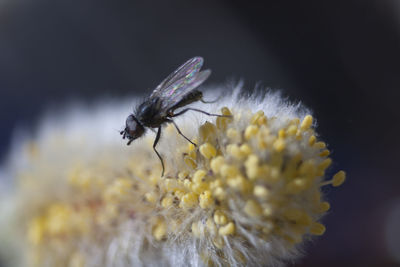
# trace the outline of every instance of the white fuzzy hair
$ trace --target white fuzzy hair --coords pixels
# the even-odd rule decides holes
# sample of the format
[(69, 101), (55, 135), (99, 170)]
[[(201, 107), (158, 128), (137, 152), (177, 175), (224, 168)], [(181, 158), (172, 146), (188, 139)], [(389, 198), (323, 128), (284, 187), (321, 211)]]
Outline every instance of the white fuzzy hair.
[[(66, 155), (75, 155), (80, 158), (91, 158), (97, 153), (99, 147), (114, 146), (113, 152), (135, 149), (140, 141), (135, 141), (132, 147), (127, 147), (118, 132), (123, 129), (126, 117), (133, 112), (135, 105), (139, 105), (139, 99), (133, 98), (115, 101), (102, 100), (89, 107), (79, 104), (71, 104), (62, 111), (52, 109), (44, 115), (37, 128), (34, 138), (38, 146), (45, 151), (50, 151), (49, 156), (57, 153), (49, 141), (55, 133), (60, 132), (65, 138), (64, 142), (68, 144), (84, 144), (85, 149), (71, 146), (68, 151), (62, 151)], [(118, 231), (107, 247), (93, 247), (86, 243), (79, 244), (79, 248), (88, 255), (92, 255), (86, 265), (91, 266), (204, 266), (199, 254), (200, 247), (204, 250), (214, 250), (211, 240), (203, 239), (194, 239), (183, 233), (162, 243), (148, 243), (152, 238), (145, 221), (136, 220), (121, 225)], [(300, 104), (292, 104), (283, 98), (279, 92), (261, 91), (246, 95), (242, 89), (242, 83), (234, 85), (228, 86), (224, 89), (211, 87), (206, 89), (204, 95), (205, 100), (212, 100), (220, 97), (218, 102), (211, 104), (195, 103), (191, 106), (212, 113), (221, 113), (220, 108), (226, 106), (234, 111), (247, 110), (254, 112), (262, 109), (267, 117), (277, 117), (289, 119), (302, 118), (311, 112)], [(298, 249), (289, 249), (279, 240), (272, 239), (267, 242), (260, 239), (250, 231), (243, 228), (238, 224), (237, 231), (254, 246), (250, 256), (248, 246), (240, 240), (225, 240), (226, 246), (233, 246), (243, 254), (248, 261), (247, 266), (281, 266), (285, 261), (296, 258), (298, 254)], [(27, 163), (25, 149), (26, 140), (31, 139), (30, 135), (21, 130), (14, 135), (9, 155), (0, 172), (4, 190), (14, 194), (10, 184), (5, 185), (5, 181), (10, 181), (20, 169), (25, 168)], [(187, 137), (191, 138), (197, 134), (198, 126), (208, 120), (214, 120), (214, 118), (195, 111), (190, 111), (174, 120)], [(163, 155), (167, 155), (169, 151), (173, 151), (177, 144), (186, 142), (183, 138), (174, 140), (167, 140), (161, 136), (159, 150)], [(227, 256), (234, 267), (242, 265), (235, 260), (232, 249), (228, 247)], [(228, 264), (214, 257), (213, 261), (221, 266)], [(173, 159), (167, 159), (167, 164), (179, 164)], [(193, 218), (185, 218), (182, 223), (189, 224)], [(7, 227), (2, 227), (0, 235), (4, 236)], [(248, 219), (237, 214), (237, 221)], [(201, 218), (200, 214), (195, 212), (192, 216)], [(147, 131), (147, 135), (155, 135), (151, 131)], [(63, 165), (63, 157), (59, 156)]]

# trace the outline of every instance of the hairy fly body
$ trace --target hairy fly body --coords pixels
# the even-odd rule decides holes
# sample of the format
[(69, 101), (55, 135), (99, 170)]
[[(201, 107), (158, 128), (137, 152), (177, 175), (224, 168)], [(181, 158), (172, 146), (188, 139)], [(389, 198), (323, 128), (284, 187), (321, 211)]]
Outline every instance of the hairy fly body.
[(176, 110), (197, 101), (208, 103), (202, 100), (203, 95), (201, 91), (195, 89), (199, 86), (212, 74), (210, 70), (199, 71), (203, 64), (203, 58), (199, 57), (194, 57), (186, 62), (171, 74), (163, 81), (156, 88), (146, 100), (138, 106), (135, 113), (128, 116), (126, 120), (126, 125), (124, 130), (120, 132), (124, 139), (129, 139), (127, 146), (134, 140), (142, 136), (145, 132), (145, 128), (158, 128), (157, 133), (153, 144), (153, 148), (160, 160), (162, 165), (162, 177), (164, 174), (164, 162), (156, 147), (161, 135), (161, 131), (163, 123), (173, 123), (179, 134), (192, 144), (196, 146), (193, 142), (182, 133), (177, 125), (173, 120), (173, 118), (181, 115), (190, 110), (202, 113), (211, 116), (225, 116), (223, 115), (213, 114), (194, 108), (184, 108), (175, 113)]

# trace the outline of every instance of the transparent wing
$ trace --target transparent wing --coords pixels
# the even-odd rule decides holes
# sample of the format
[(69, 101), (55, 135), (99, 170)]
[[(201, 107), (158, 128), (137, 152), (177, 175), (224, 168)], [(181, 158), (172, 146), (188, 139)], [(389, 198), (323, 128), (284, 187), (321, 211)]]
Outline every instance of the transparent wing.
[(168, 87), (161, 91), (159, 97), (162, 101), (161, 108), (166, 111), (181, 101), (183, 97), (199, 86), (208, 78), (211, 73), (211, 70), (205, 70), (195, 74), (194, 76), (189, 77), (184, 77), (180, 79), (173, 83)]
[[(152, 93), (150, 97), (151, 98), (155, 97), (159, 97), (163, 95), (164, 91), (168, 89), (171, 90), (175, 90), (179, 88), (177, 85), (178, 81), (185, 82), (185, 80), (189, 80), (193, 78), (200, 70), (203, 64), (203, 57), (194, 57), (187, 61), (172, 73), (158, 85)], [(173, 91), (168, 94), (173, 94)], [(176, 86), (170, 86), (174, 84)]]

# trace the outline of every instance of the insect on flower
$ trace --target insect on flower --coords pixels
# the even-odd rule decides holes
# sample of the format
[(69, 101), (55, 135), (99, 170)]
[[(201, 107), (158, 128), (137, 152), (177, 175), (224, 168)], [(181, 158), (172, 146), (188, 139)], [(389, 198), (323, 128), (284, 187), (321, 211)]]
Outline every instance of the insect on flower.
[(162, 177), (164, 174), (164, 162), (156, 147), (161, 135), (161, 131), (163, 123), (173, 123), (179, 134), (183, 136), (189, 142), (196, 146), (193, 142), (182, 133), (177, 125), (173, 120), (173, 118), (181, 115), (190, 110), (202, 113), (211, 116), (216, 116), (225, 117), (225, 115), (212, 114), (196, 108), (185, 108), (175, 113), (175, 110), (183, 107), (197, 101), (205, 103), (211, 103), (203, 100), (202, 92), (195, 89), (199, 86), (212, 74), (210, 70), (199, 71), (203, 64), (203, 57), (194, 57), (183, 64), (158, 85), (149, 97), (142, 103), (138, 106), (134, 114), (129, 115), (126, 120), (126, 126), (124, 130), (119, 133), (129, 140), (127, 146), (134, 140), (142, 136), (145, 132), (145, 127), (152, 128), (158, 128), (156, 136), (153, 144), (153, 148), (160, 160), (162, 165)]

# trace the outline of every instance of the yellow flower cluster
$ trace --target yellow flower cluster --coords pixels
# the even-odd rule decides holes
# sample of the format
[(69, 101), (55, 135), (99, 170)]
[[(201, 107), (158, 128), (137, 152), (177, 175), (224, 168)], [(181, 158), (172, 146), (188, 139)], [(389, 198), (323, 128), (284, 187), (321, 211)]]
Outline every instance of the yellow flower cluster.
[[(194, 242), (203, 264), (257, 263), (259, 245), (277, 242), (290, 251), (308, 235), (322, 235), (326, 228), (318, 220), (331, 206), (321, 197), (321, 187), (330, 184), (337, 187), (345, 181), (345, 173), (341, 170), (328, 181), (324, 180), (326, 170), (332, 163), (325, 143), (318, 140), (312, 127), (313, 119), (309, 114), (301, 120), (297, 118), (286, 119), (266, 116), (262, 110), (253, 114), (247, 111), (232, 111), (224, 107), (221, 113), (230, 117), (218, 117), (214, 123), (206, 122), (200, 126), (194, 141), (197, 145), (185, 144), (173, 151), (162, 151), (167, 163), (166, 176), (160, 177), (160, 165), (150, 146), (128, 153), (123, 160), (117, 163), (109, 159), (95, 158), (82, 167), (82, 163), (70, 167), (67, 178), (70, 196), (50, 202), (34, 211), (27, 226), (27, 236), (30, 242), (31, 264), (41, 266), (46, 262), (60, 266), (81, 266), (93, 264), (82, 246), (105, 247), (121, 232), (121, 227), (128, 222), (140, 222), (144, 225), (142, 234), (147, 241), (144, 246), (156, 250), (164, 244)], [(167, 129), (164, 139), (182, 138), (175, 133)], [(178, 164), (172, 165), (170, 158), (177, 160)]]

